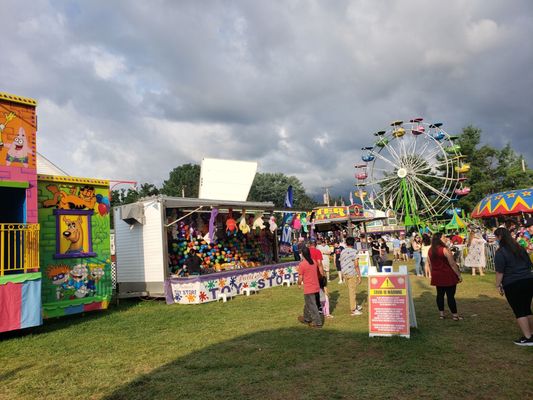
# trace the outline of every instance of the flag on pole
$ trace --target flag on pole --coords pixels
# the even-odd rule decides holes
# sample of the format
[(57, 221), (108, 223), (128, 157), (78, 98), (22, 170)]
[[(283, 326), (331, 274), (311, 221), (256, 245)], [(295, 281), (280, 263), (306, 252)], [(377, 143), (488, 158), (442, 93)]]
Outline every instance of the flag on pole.
[(353, 205), (354, 203), (354, 201), (352, 191), (350, 191), (349, 197), (350, 205)]
[(290, 208), (294, 207), (293, 206), (293, 190), (292, 185), (288, 185), (290, 186), (288, 187), (285, 199), (285, 204), (284, 202), (285, 207)]
[[(292, 208), (293, 206), (293, 190), (292, 185), (289, 185), (287, 191), (284, 203), (285, 208)], [(282, 223), (282, 227), (289, 223), (289, 219), (291, 218), (292, 214), (288, 213), (283, 213)]]

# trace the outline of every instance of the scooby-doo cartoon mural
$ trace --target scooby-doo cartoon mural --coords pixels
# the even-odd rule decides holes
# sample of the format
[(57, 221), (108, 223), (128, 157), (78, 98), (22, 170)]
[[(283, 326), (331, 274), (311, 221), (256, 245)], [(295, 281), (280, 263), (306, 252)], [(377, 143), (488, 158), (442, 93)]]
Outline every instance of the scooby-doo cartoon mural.
[(53, 258), (60, 259), (86, 257), (92, 257), (97, 254), (92, 251), (93, 245), (91, 231), (92, 219), (95, 213), (91, 210), (62, 210), (54, 209), (53, 214), (56, 219), (56, 252)]
[(38, 175), (38, 189), (39, 219), (41, 223), (41, 266), (47, 273), (43, 280), (43, 311), (46, 318), (107, 308), (112, 292), (110, 242), (110, 219), (109, 212), (102, 213), (99, 209), (99, 199), (109, 198), (109, 182), (104, 180), (59, 176)]
[(67, 229), (62, 232), (62, 236), (70, 243), (68, 248), (64, 254), (71, 254), (82, 253), (84, 250), (84, 235), (81, 216), (79, 216), (75, 219), (70, 219), (66, 216), (63, 216), (63, 220), (66, 225)]
[(86, 185), (78, 189), (76, 186), (70, 186), (67, 191), (63, 190), (56, 184), (50, 184), (45, 187), (53, 196), (51, 199), (47, 199), (42, 202), (43, 207), (47, 208), (50, 207), (55, 207), (58, 209), (62, 209), (66, 210), (71, 209), (94, 209), (97, 200), (94, 187)]

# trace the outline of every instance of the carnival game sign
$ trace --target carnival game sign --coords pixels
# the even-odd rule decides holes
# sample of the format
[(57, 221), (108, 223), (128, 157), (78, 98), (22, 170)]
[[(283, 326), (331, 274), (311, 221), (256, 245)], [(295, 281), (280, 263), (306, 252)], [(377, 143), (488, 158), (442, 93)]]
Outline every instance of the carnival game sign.
[(369, 284), (369, 336), (393, 336), (397, 335), (406, 337), (410, 337), (409, 303), (407, 275), (395, 274), (390, 274), (384, 275), (380, 274), (379, 276), (370, 276), (368, 280)]
[(363, 215), (362, 209), (358, 206), (354, 205), (354, 206), (327, 207), (318, 208), (314, 210), (315, 214), (315, 222), (327, 220), (354, 218), (359, 217)]
[(285, 263), (283, 264), (271, 265), (253, 268), (228, 271), (204, 275), (198, 277), (180, 278), (170, 278), (170, 285), (171, 295), (167, 294), (167, 302), (183, 304), (195, 304), (208, 302), (217, 300), (219, 293), (226, 293), (234, 296), (242, 294), (243, 290), (249, 287), (258, 290), (282, 285), (284, 280), (289, 280), (294, 284), (298, 278), (297, 263)]

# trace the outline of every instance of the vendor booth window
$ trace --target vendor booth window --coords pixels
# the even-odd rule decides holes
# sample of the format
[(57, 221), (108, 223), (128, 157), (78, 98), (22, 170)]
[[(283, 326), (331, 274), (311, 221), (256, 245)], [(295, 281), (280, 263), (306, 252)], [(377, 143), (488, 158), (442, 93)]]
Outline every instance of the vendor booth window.
[(65, 258), (92, 257), (97, 255), (93, 251), (92, 245), (91, 226), (91, 218), (93, 214), (93, 210), (87, 211), (83, 210), (53, 210), (56, 217), (56, 253), (54, 258)]

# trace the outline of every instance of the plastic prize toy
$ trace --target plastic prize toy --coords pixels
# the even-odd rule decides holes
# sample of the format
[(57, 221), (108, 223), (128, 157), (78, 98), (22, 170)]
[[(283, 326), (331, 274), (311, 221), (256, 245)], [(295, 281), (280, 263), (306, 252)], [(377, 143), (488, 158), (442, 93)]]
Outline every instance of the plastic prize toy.
[(374, 133), (375, 139), (373, 146), (363, 147), (361, 159), (365, 164), (356, 164), (356, 186), (370, 193), (375, 207), (394, 210), (407, 227), (420, 227), (423, 220), (436, 220), (461, 196), (467, 195), (471, 189), (463, 185), (466, 180), (465, 174), (470, 170), (469, 164), (464, 163), (464, 157), (460, 152), (460, 145), (454, 143), (458, 136), (451, 136), (442, 129), (442, 123), (425, 123), (422, 118), (415, 118), (407, 122), (399, 120), (392, 122), (388, 129)]

